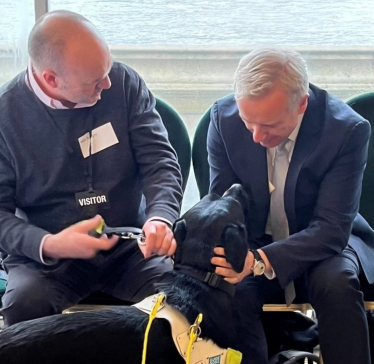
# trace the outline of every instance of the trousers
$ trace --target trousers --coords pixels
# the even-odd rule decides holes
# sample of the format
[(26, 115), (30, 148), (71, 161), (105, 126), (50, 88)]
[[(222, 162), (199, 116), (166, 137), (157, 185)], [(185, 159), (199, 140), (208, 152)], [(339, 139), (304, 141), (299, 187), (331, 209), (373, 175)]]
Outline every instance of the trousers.
[(8, 274), (8, 281), (6, 291), (2, 299), (2, 306), (1, 313), (4, 318), (4, 327), (9, 326), (15, 323), (23, 321), (60, 313), (65, 309), (74, 305), (94, 292), (101, 291), (120, 299), (135, 303), (155, 292), (155, 283), (160, 282), (164, 273), (173, 269), (171, 258), (165, 257), (153, 256), (149, 259), (144, 259), (135, 240), (122, 240), (112, 250), (99, 252), (95, 258), (87, 260), (79, 259), (65, 259), (60, 261), (55, 265), (44, 265), (24, 257), (12, 256), (6, 257), (4, 266)]
[[(360, 279), (361, 271), (359, 261), (353, 249), (347, 247), (342, 253), (321, 262), (312, 267), (295, 282), (297, 295), (296, 300), (311, 303), (317, 315), (320, 347), (323, 358), (325, 364), (370, 364), (369, 336), (363, 294), (360, 289)], [(235, 304), (236, 308), (236, 315), (235, 322), (238, 334), (238, 348), (243, 354), (242, 364), (268, 364), (268, 356), (266, 340), (261, 321), (262, 306), (269, 301), (282, 289), (277, 279), (269, 280), (264, 276), (256, 277), (248, 276), (236, 286)]]

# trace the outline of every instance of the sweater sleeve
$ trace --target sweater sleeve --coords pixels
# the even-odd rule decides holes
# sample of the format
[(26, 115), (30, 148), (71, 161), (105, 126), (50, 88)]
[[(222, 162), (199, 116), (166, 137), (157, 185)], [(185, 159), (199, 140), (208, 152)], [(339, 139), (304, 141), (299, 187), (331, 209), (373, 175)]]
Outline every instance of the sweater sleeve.
[(41, 258), (39, 252), (40, 246), (42, 239), (48, 232), (42, 229), (27, 223), (27, 222), (16, 216), (16, 203), (15, 199), (16, 179), (16, 174), (12, 166), (12, 162), (5, 143), (0, 134), (0, 250), (8, 254), (26, 256), (36, 261), (41, 262)]
[(128, 78), (124, 80), (125, 84), (125, 90), (129, 90), (128, 96), (128, 103), (130, 108), (129, 119), (129, 127), (131, 144), (136, 161), (139, 167), (142, 183), (143, 191), (146, 201), (146, 217), (147, 219), (157, 216), (164, 218), (172, 222), (179, 216), (181, 202), (182, 200), (182, 178), (176, 154), (169, 141), (166, 129), (160, 117), (155, 108), (155, 98), (146, 86), (143, 80), (134, 72), (130, 72)]

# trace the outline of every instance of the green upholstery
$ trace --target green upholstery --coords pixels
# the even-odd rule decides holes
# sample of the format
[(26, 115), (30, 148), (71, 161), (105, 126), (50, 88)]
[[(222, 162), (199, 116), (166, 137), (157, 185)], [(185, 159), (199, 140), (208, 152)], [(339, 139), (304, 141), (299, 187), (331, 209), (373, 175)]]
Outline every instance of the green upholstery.
[(2, 279), (0, 279), (0, 308), (1, 306), (1, 299), (5, 292), (6, 285), (6, 281)]
[(370, 92), (368, 93), (360, 94), (348, 100), (347, 103), (353, 109), (369, 121), (372, 127), (372, 134), (369, 146), (368, 159), (363, 181), (361, 198), (359, 211), (369, 223), (374, 228), (374, 140), (373, 132), (374, 126), (374, 92)]
[(189, 136), (185, 125), (183, 121), (176, 111), (169, 105), (164, 101), (156, 97), (156, 109), (160, 115), (165, 126), (168, 132), (169, 140), (171, 144), (177, 153), (179, 165), (180, 165), (183, 179), (183, 183), (182, 187), (184, 192), (186, 186), (190, 170), (191, 162), (191, 146)]
[(192, 150), (192, 159), (195, 176), (196, 181), (200, 196), (201, 199), (208, 193), (209, 189), (210, 180), (209, 175), (209, 169), (207, 147), (207, 143), (206, 143), (209, 124), (210, 124), (210, 107), (202, 117), (199, 122), (195, 132), (193, 141)]

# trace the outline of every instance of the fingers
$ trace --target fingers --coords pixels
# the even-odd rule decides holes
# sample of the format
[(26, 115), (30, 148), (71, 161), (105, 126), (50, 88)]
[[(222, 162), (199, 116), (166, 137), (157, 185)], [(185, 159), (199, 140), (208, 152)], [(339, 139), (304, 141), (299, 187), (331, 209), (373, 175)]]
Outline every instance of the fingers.
[(226, 258), (218, 257), (214, 257), (211, 259), (211, 263), (214, 265), (227, 268), (232, 269), (232, 268), (231, 264), (227, 262)]
[(118, 242), (120, 237), (113, 235), (109, 238), (104, 239), (102, 238), (99, 239), (101, 243), (100, 245), (100, 249), (98, 250), (109, 250), (113, 248)]
[(216, 267), (215, 272), (216, 274), (224, 277), (224, 279), (230, 283), (235, 284), (239, 283), (243, 278), (241, 274), (236, 273), (233, 269), (221, 267)]
[(141, 247), (140, 248), (143, 253), (145, 258), (150, 257), (154, 253), (161, 255), (171, 255), (175, 252), (176, 246), (176, 242), (174, 238), (173, 233), (167, 224), (163, 222), (157, 221), (148, 221), (143, 227), (143, 231), (145, 235), (146, 240), (146, 244), (145, 248)]
[(225, 252), (224, 248), (220, 247), (216, 247), (213, 252), (217, 255), (211, 259), (211, 263), (216, 266), (215, 272), (216, 274), (224, 277), (224, 280), (232, 284), (236, 284), (240, 282), (243, 278), (240, 274), (234, 271), (231, 264), (226, 260), (225, 256)]
[(224, 248), (220, 247), (215, 247), (214, 250), (214, 252), (216, 255), (225, 256), (225, 252)]
[(166, 254), (167, 256), (171, 256), (174, 255), (175, 252), (177, 247), (177, 243), (175, 239), (173, 238), (170, 246), (169, 249)]
[(81, 221), (76, 224), (72, 225), (69, 229), (70, 229), (77, 232), (84, 233), (88, 233), (89, 231), (97, 229), (103, 222), (103, 218), (99, 215), (96, 215), (96, 216), (88, 220)]

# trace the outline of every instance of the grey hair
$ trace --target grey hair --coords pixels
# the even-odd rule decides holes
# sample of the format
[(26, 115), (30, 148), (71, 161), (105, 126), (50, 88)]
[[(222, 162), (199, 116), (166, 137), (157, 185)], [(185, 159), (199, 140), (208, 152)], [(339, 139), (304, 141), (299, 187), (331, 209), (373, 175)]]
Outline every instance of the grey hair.
[[(67, 10), (57, 10), (48, 13), (38, 19), (31, 31), (28, 40), (28, 54), (33, 63), (34, 68), (39, 72), (46, 68), (50, 68), (58, 73), (63, 74), (64, 69), (63, 64), (66, 47), (69, 41), (70, 37), (74, 36), (67, 26), (62, 24), (59, 20), (67, 20), (73, 23), (85, 23), (93, 27), (90, 21), (81, 15)], [(53, 20), (57, 20), (52, 26)]]
[(301, 101), (302, 97), (308, 93), (309, 85), (306, 62), (297, 51), (283, 50), (272, 48), (259, 48), (244, 56), (240, 61), (234, 76), (234, 82), (235, 98), (240, 99), (248, 97), (260, 98), (265, 96), (273, 90), (276, 86), (280, 85), (290, 98), (291, 106), (294, 106)]

